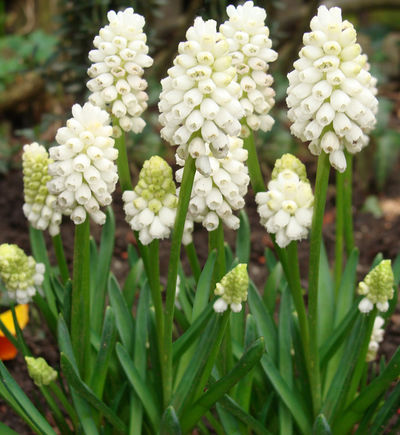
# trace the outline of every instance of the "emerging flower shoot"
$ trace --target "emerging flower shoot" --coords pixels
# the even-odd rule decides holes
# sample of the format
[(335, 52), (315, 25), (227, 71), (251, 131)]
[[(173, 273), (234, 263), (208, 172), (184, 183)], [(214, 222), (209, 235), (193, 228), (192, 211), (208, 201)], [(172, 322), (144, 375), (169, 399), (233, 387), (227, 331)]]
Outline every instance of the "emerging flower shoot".
[(325, 6), (320, 6), (317, 15), (310, 21), (311, 32), (305, 34), (303, 38), (304, 45), (299, 54), (299, 58), (294, 64), (294, 70), (288, 74), (289, 82), (287, 104), (289, 108), (288, 117), (292, 121), (291, 132), (303, 141), (310, 141), (309, 150), (317, 156), (322, 150), (329, 154), (330, 162), (334, 168), (343, 173), (346, 167), (344, 149), (351, 153), (357, 153), (368, 144), (369, 138), (367, 134), (375, 127), (378, 102), (375, 96), (377, 92), (375, 78), (368, 72), (369, 68), (366, 55), (362, 53), (361, 47), (356, 41), (356, 31), (350, 22), (342, 20), (340, 8), (335, 7), (328, 10)]
[(57, 371), (50, 367), (44, 358), (40, 357), (37, 358), (26, 356), (25, 359), (27, 366), (29, 375), (38, 387), (47, 386), (57, 378)]
[(147, 107), (148, 94), (146, 94), (147, 82), (142, 78), (144, 70), (152, 65), (153, 61), (151, 57), (147, 55), (149, 49), (146, 43), (146, 35), (142, 32), (145, 21), (143, 17), (135, 13), (131, 7), (119, 12), (109, 11), (107, 15), (109, 24), (102, 28), (93, 42), (96, 49), (89, 51), (89, 59), (94, 63), (88, 70), (88, 74), (91, 78), (86, 85), (92, 93), (88, 99), (91, 103), (100, 107), (109, 109), (112, 115), (118, 119), (119, 126), (125, 131), (141, 132), (146, 124), (140, 116)]
[(60, 212), (56, 210), (56, 197), (48, 193), (47, 182), (52, 179), (48, 173), (48, 165), (53, 161), (49, 159), (47, 151), (44, 147), (35, 142), (24, 146), (22, 158), (23, 162), (24, 200), (23, 211), (33, 228), (44, 231), (48, 228), (50, 235), (54, 236), (58, 234), (62, 216)]

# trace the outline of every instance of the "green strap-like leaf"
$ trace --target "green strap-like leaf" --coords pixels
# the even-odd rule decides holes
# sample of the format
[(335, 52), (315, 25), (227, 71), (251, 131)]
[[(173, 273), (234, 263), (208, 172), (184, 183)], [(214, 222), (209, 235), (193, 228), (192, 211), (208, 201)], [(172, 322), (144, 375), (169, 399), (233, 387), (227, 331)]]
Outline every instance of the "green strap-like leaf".
[(137, 288), (142, 279), (144, 279), (144, 269), (143, 260), (139, 259), (131, 268), (123, 286), (123, 293), (128, 307), (132, 306), (134, 302)]
[(400, 400), (400, 383), (397, 383), (395, 388), (387, 399), (385, 400), (383, 405), (377, 413), (372, 425), (369, 430), (369, 435), (378, 435), (384, 433), (385, 427), (387, 423), (395, 414), (399, 406)]
[(165, 411), (162, 417), (160, 429), (160, 435), (181, 435), (182, 431), (180, 425), (179, 420), (173, 407), (172, 406), (168, 406)]
[(17, 435), (19, 434), (12, 429), (4, 424), (0, 422), (0, 433), (3, 435)]
[(239, 215), (240, 221), (240, 225), (237, 233), (236, 240), (236, 256), (240, 263), (249, 263), (250, 257), (250, 227), (249, 220), (247, 214), (244, 210), (241, 210)]
[(264, 292), (262, 297), (266, 307), (271, 315), (273, 315), (275, 308), (278, 291), (283, 277), (283, 269), (281, 263), (277, 263), (270, 272), (266, 281), (264, 288)]
[(319, 414), (316, 419), (313, 426), (313, 430), (312, 434), (315, 435), (331, 435), (332, 433), (331, 429), (326, 418), (323, 414)]

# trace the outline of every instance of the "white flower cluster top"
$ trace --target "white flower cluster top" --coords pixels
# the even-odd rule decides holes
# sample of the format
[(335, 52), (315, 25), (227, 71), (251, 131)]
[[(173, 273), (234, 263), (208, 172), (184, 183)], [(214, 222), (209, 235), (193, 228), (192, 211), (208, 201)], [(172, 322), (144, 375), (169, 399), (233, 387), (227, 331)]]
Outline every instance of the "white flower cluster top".
[(56, 197), (48, 193), (47, 183), (51, 178), (48, 172), (48, 166), (51, 161), (49, 158), (47, 150), (41, 145), (35, 142), (29, 145), (27, 143), (23, 148), (23, 153), (22, 158), (23, 162), (24, 200), (23, 211), (33, 228), (44, 231), (48, 228), (51, 236), (56, 236), (59, 232), (59, 225), (61, 224), (62, 216), (60, 212), (56, 208)]
[(238, 99), (241, 92), (240, 86), (235, 79), (237, 70), (232, 66), (232, 59), (229, 53), (229, 45), (224, 36), (216, 30), (216, 22), (212, 20), (204, 21), (199, 16), (186, 33), (187, 41), (180, 43), (178, 47), (179, 54), (174, 61), (174, 66), (168, 70), (168, 77), (162, 80), (162, 91), (160, 97), (159, 107), (161, 114), (159, 119), (163, 127), (161, 131), (162, 137), (173, 145), (178, 145), (177, 154), (181, 159), (185, 159), (189, 153), (196, 161), (196, 168), (205, 175), (209, 175), (211, 170), (209, 161), (208, 148), (217, 159), (226, 156), (229, 148), (229, 136), (239, 136), (241, 128), (240, 120), (244, 113)]
[(56, 140), (60, 145), (49, 148), (50, 157), (55, 161), (49, 165), (49, 173), (53, 178), (48, 184), (49, 192), (57, 197), (57, 204), (62, 213), (70, 216), (75, 224), (80, 224), (85, 221), (87, 212), (97, 224), (104, 224), (106, 215), (100, 210), (100, 206), (105, 206), (110, 204), (112, 200), (111, 195), (114, 190), (118, 179), (117, 168), (114, 162), (118, 156), (118, 151), (114, 146), (114, 141), (111, 137), (113, 130), (109, 123), (111, 118), (105, 111), (87, 102), (83, 107), (77, 104), (72, 107), (73, 117), (67, 121), (67, 126), (59, 129), (56, 136)]
[(143, 130), (145, 123), (141, 116), (147, 105), (148, 96), (145, 91), (148, 83), (142, 78), (144, 69), (151, 66), (153, 62), (152, 58), (147, 54), (149, 50), (146, 44), (146, 36), (142, 29), (146, 20), (140, 15), (135, 13), (131, 7), (119, 12), (109, 11), (107, 15), (109, 24), (102, 28), (92, 43), (97, 48), (89, 52), (89, 58), (93, 64), (88, 70), (88, 74), (91, 78), (86, 85), (92, 93), (88, 100), (101, 108), (109, 107), (110, 111), (118, 120), (120, 127), (125, 131), (133, 131), (137, 134)]
[(226, 37), (229, 44), (229, 50), (238, 74), (237, 80), (241, 88), (240, 102), (245, 112), (245, 119), (249, 128), (255, 130), (269, 131), (272, 127), (274, 120), (268, 113), (273, 106), (275, 93), (271, 86), (273, 82), (272, 76), (267, 73), (270, 62), (277, 60), (277, 53), (271, 49), (273, 43), (269, 37), (269, 28), (265, 25), (266, 13), (264, 9), (255, 6), (251, 0), (235, 8), (232, 4), (227, 7), (228, 20), (220, 26), (220, 32)]
[(291, 132), (303, 141), (311, 141), (309, 148), (312, 153), (318, 155), (322, 150), (329, 154), (330, 162), (338, 171), (343, 172), (347, 166), (343, 150), (346, 149), (351, 153), (357, 153), (368, 144), (369, 139), (367, 135), (375, 126), (378, 101), (376, 97), (376, 79), (370, 74), (366, 55), (362, 53), (360, 45), (356, 41), (356, 32), (352, 24), (346, 20), (342, 20), (340, 8), (335, 7), (328, 9), (324, 6), (320, 6), (317, 15), (310, 22), (311, 31), (303, 36), (304, 45), (299, 54), (299, 58), (294, 64), (294, 70), (288, 74), (289, 84), (287, 102), (289, 108), (288, 117), (292, 121)]

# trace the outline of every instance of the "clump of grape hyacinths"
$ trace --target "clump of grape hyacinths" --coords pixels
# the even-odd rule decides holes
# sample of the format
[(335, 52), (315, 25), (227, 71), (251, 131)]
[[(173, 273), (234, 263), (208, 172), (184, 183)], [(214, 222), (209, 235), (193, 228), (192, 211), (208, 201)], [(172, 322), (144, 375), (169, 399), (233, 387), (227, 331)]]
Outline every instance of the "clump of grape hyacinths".
[(366, 55), (362, 53), (361, 47), (356, 41), (356, 32), (352, 24), (346, 20), (342, 20), (340, 8), (335, 7), (328, 9), (324, 6), (320, 6), (317, 15), (310, 21), (311, 32), (305, 34), (303, 38), (304, 45), (299, 54), (299, 58), (294, 64), (294, 70), (288, 74), (289, 84), (287, 102), (289, 108), (288, 117), (292, 121), (291, 132), (303, 141), (310, 141), (309, 148), (313, 154), (319, 155), (321, 151), (328, 153), (330, 162), (334, 168), (341, 172), (346, 169), (345, 149), (352, 154), (357, 153), (367, 145), (369, 140), (368, 134), (376, 124), (376, 114), (378, 107), (376, 80), (370, 73)]
[[(236, 68), (238, 75), (237, 80), (242, 90), (240, 101), (245, 113), (244, 119), (251, 130), (269, 131), (272, 127), (275, 120), (268, 114), (275, 102), (275, 93), (272, 87), (273, 80), (272, 76), (268, 74), (269, 64), (277, 59), (277, 54), (272, 48), (272, 42), (269, 36), (269, 28), (265, 25), (266, 11), (260, 7), (256, 7), (252, 1), (248, 1), (236, 7), (230, 4), (227, 8), (228, 20), (220, 26), (220, 31), (227, 39), (233, 64)], [(241, 133), (247, 134), (245, 125)]]
[(214, 292), (215, 295), (220, 296), (214, 304), (213, 307), (217, 313), (221, 313), (225, 311), (229, 308), (234, 312), (240, 312), (242, 308), (242, 303), (247, 300), (247, 296), (249, 280), (247, 269), (247, 264), (239, 264), (226, 274), (219, 283), (217, 283)]
[(268, 183), (268, 192), (257, 192), (256, 199), (258, 206), (257, 210), (260, 216), (260, 222), (266, 229), (269, 233), (276, 234), (276, 242), (281, 248), (285, 248), (292, 241), (297, 241), (307, 238), (312, 219), (314, 198), (310, 184), (306, 176), (305, 167), (296, 157), (287, 154), (276, 162), (272, 180)]
[(51, 236), (56, 236), (59, 232), (59, 226), (63, 217), (60, 212), (56, 210), (56, 197), (48, 193), (47, 183), (51, 178), (48, 172), (48, 166), (52, 161), (49, 157), (46, 149), (41, 145), (35, 142), (31, 144), (24, 145), (22, 158), (23, 162), (24, 199), (23, 212), (33, 228), (44, 231), (48, 229)]
[(23, 250), (16, 245), (4, 243), (0, 247), (0, 277), (3, 282), (6, 289), (9, 299), (15, 301), (20, 304), (24, 304), (30, 302), (32, 298), (36, 293), (36, 287), (40, 287), (43, 282), (45, 269), (44, 264), (36, 262), (32, 256), (27, 256)]
[[(234, 230), (238, 229), (240, 222), (239, 218), (232, 213), (243, 208), (245, 204), (244, 197), (246, 195), (249, 182), (248, 168), (245, 164), (248, 155), (247, 150), (243, 149), (243, 141), (239, 138), (229, 138), (230, 143), (228, 155), (225, 158), (217, 159), (210, 154), (211, 175), (207, 176), (202, 175), (199, 171), (196, 171), (191, 197), (188, 210), (188, 220), (199, 222), (209, 231), (213, 231), (218, 227), (220, 218), (225, 225)], [(176, 180), (181, 183), (183, 172), (183, 168), (176, 172)], [(184, 163), (178, 159), (178, 163), (182, 164)]]
[(385, 331), (383, 327), (384, 323), (384, 320), (380, 315), (375, 318), (371, 336), (366, 357), (366, 361), (369, 362), (373, 361), (376, 359), (378, 348), (379, 350), (379, 345), (383, 340)]
[(118, 156), (118, 151), (114, 146), (114, 140), (111, 136), (113, 131), (110, 125), (110, 118), (107, 112), (87, 102), (83, 107), (77, 104), (72, 107), (73, 118), (67, 120), (67, 126), (59, 129), (56, 136), (56, 141), (60, 144), (49, 149), (49, 153), (54, 162), (49, 165), (49, 173), (53, 178), (48, 184), (49, 192), (57, 197), (57, 204), (62, 213), (70, 216), (76, 225), (85, 222), (87, 212), (95, 222), (102, 225), (106, 218), (105, 213), (101, 211), (99, 207), (109, 205), (112, 201), (111, 195), (115, 189), (116, 184), (118, 180), (117, 167), (114, 163)]
[(177, 202), (176, 187), (172, 175), (172, 169), (165, 160), (158, 156), (154, 156), (145, 162), (139, 176), (139, 181), (133, 191), (127, 191), (123, 192), (124, 209), (127, 221), (133, 230), (139, 232), (139, 238), (142, 244), (146, 245), (150, 243), (155, 239), (161, 239), (169, 237), (175, 221)]
[(364, 297), (359, 304), (359, 310), (363, 313), (367, 313), (371, 311), (375, 305), (378, 310), (385, 313), (389, 307), (388, 301), (393, 298), (394, 292), (393, 288), (394, 282), (394, 277), (391, 265), (391, 260), (384, 260), (367, 274), (363, 281), (359, 283), (357, 293), (364, 296)]
[(89, 58), (93, 63), (88, 70), (88, 74), (91, 78), (86, 85), (92, 93), (89, 98), (90, 102), (100, 107), (109, 109), (112, 115), (118, 119), (119, 126), (125, 131), (142, 132), (146, 122), (140, 117), (147, 106), (148, 96), (146, 92), (147, 82), (143, 77), (144, 69), (150, 67), (154, 60), (147, 54), (149, 49), (146, 43), (146, 34), (142, 31), (146, 20), (140, 15), (135, 13), (131, 7), (119, 12), (109, 11), (107, 15), (109, 24), (102, 28), (93, 41), (95, 49), (89, 52)]
[(216, 30), (216, 22), (212, 20), (204, 21), (199, 16), (186, 33), (187, 41), (179, 43), (178, 54), (174, 61), (174, 66), (168, 70), (168, 77), (162, 80), (162, 89), (159, 106), (161, 114), (159, 119), (163, 127), (161, 131), (162, 137), (172, 145), (178, 145), (177, 153), (180, 158), (185, 160), (189, 154), (196, 159), (196, 167), (204, 175), (209, 175), (211, 171), (209, 149), (216, 158), (221, 158), (227, 155), (229, 148), (229, 136), (238, 136), (241, 130), (240, 118), (245, 114), (238, 99), (241, 92), (240, 86), (236, 81), (236, 69), (232, 65), (232, 59), (229, 53), (229, 45), (224, 36)]

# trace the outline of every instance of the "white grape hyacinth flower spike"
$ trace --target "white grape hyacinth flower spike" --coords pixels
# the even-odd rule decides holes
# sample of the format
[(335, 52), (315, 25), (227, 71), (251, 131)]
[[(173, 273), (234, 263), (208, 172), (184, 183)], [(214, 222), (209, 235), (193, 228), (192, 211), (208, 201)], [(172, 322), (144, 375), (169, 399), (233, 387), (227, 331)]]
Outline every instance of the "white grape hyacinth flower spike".
[(309, 148), (313, 154), (318, 155), (323, 151), (329, 154), (330, 164), (341, 173), (347, 167), (344, 149), (353, 154), (362, 150), (369, 142), (368, 134), (375, 126), (378, 107), (376, 80), (369, 71), (369, 66), (366, 55), (362, 53), (361, 47), (356, 41), (356, 31), (350, 22), (342, 19), (340, 7), (333, 7), (328, 9), (324, 6), (319, 6), (317, 15), (310, 21), (311, 32), (305, 33), (303, 39), (304, 45), (299, 54), (299, 59), (294, 62), (294, 70), (288, 74), (289, 84), (286, 101), (289, 108), (288, 116), (292, 124), (291, 133), (303, 141), (310, 141)]

